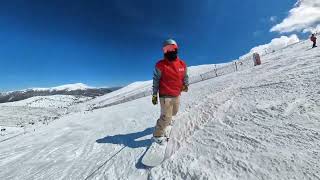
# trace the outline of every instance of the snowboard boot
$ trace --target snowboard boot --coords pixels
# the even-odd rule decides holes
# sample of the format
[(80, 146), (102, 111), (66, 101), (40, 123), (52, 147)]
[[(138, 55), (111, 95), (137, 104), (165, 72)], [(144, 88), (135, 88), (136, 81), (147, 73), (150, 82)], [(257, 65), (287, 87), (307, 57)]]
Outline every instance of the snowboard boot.
[(166, 142), (167, 138), (163, 136), (159, 136), (161, 137), (152, 137), (153, 141), (161, 145), (162, 145)]
[(170, 126), (167, 126), (164, 132), (164, 136), (165, 136), (167, 141), (169, 141), (171, 129), (172, 129), (172, 125), (168, 125)]

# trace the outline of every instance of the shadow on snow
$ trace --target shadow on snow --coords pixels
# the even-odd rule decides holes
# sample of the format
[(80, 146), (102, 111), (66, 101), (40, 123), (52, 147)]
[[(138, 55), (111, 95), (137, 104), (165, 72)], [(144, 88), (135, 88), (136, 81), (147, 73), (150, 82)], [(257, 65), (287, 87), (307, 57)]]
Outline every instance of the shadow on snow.
[(135, 165), (137, 169), (148, 169), (148, 167), (147, 167), (141, 163), (142, 158), (150, 147), (151, 143), (152, 145), (152, 141), (150, 138), (143, 140), (136, 140), (138, 139), (148, 135), (150, 135), (153, 133), (154, 129), (154, 127), (151, 127), (144, 130), (144, 131), (133, 133), (126, 134), (122, 134), (111, 136), (107, 136), (101, 139), (96, 140), (97, 143), (108, 143), (113, 144), (124, 145), (125, 147), (136, 148), (148, 147), (143, 153), (141, 157), (137, 160), (139, 161)]
[(154, 127), (151, 127), (144, 130), (144, 131), (133, 133), (126, 134), (122, 134), (111, 136), (107, 136), (101, 139), (96, 140), (97, 143), (106, 143), (123, 145), (128, 147), (133, 148), (147, 147), (151, 145), (152, 142), (149, 137), (149, 139), (141, 140), (136, 140), (138, 139), (145, 136), (149, 135), (153, 133)]

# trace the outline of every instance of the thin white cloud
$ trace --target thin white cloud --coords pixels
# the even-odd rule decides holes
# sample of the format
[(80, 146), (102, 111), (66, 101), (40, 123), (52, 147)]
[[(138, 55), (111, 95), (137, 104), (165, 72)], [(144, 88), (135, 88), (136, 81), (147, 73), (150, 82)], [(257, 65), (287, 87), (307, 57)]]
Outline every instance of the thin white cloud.
[(286, 36), (282, 36), (279, 38), (272, 39), (270, 43), (262, 45), (260, 45), (251, 49), (249, 53), (240, 57), (240, 59), (251, 58), (252, 54), (256, 52), (260, 54), (261, 55), (275, 51), (290, 45), (296, 43), (300, 41), (297, 35), (295, 34), (292, 35), (288, 37)]
[(289, 11), (289, 15), (280, 23), (272, 27), (270, 31), (273, 32), (277, 31), (278, 32), (283, 33), (294, 32), (294, 31), (301, 32), (299, 31), (307, 32), (311, 30), (309, 29), (315, 28), (319, 23), (320, 25), (320, 0), (298, 0), (294, 7), (294, 8)]
[(260, 36), (262, 33), (262, 31), (258, 30), (254, 32), (253, 31), (253, 36), (256, 37)]
[(277, 16), (271, 16), (269, 20), (273, 23), (277, 21), (278, 17), (277, 19)]

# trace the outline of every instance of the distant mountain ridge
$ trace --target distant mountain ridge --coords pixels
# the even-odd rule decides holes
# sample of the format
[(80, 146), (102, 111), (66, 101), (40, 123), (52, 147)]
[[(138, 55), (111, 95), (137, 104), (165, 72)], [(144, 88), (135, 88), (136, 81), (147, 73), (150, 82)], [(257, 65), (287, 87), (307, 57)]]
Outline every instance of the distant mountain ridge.
[(81, 83), (78, 83), (74, 84), (70, 84), (49, 88), (32, 88), (23, 90), (6, 92), (4, 93), (0, 93), (0, 103), (12, 102), (17, 101), (23, 100), (31, 97), (40, 96), (61, 95), (72, 95), (77, 96), (94, 97), (101, 96), (121, 88), (119, 87), (105, 88), (101, 88), (91, 87)]

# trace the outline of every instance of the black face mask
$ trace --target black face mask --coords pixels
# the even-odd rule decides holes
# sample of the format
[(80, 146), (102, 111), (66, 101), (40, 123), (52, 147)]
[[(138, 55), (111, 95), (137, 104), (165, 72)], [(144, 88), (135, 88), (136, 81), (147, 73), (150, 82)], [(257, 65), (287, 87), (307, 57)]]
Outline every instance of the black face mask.
[(177, 53), (178, 55), (177, 51), (172, 51), (174, 52), (168, 52), (164, 54), (165, 58), (166, 58), (170, 61), (173, 61), (177, 59)]

